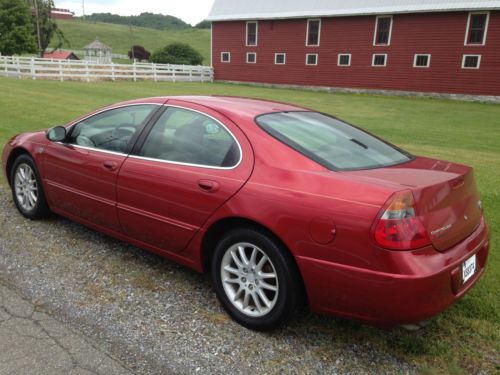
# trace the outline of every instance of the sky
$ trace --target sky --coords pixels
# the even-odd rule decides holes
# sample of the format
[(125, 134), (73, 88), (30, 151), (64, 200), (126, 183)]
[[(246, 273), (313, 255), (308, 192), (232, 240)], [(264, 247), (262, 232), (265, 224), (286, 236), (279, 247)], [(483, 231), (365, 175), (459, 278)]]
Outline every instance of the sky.
[(107, 12), (122, 15), (137, 15), (143, 12), (160, 13), (166, 15), (171, 15), (179, 18), (190, 24), (194, 25), (207, 17), (214, 0), (117, 0), (55, 0), (55, 6), (59, 8), (69, 9), (78, 16), (82, 16), (82, 4), (84, 1), (85, 9), (85, 14), (100, 13)]

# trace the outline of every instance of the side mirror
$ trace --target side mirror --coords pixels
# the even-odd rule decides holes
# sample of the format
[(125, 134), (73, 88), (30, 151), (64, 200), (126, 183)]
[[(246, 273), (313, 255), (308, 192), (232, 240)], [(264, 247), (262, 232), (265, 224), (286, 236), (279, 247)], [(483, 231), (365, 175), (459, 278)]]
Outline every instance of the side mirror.
[(61, 142), (65, 140), (67, 135), (66, 128), (62, 126), (54, 126), (47, 131), (46, 134), (47, 139), (53, 142)]

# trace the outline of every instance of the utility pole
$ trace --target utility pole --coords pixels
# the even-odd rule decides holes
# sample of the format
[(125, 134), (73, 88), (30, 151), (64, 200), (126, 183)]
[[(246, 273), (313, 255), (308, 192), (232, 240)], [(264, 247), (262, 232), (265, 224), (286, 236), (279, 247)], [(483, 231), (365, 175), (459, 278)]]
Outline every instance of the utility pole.
[(85, 0), (82, 0), (82, 12), (83, 18), (85, 21)]
[(135, 64), (135, 56), (134, 51), (135, 53), (133, 46), (133, 35), (132, 26), (132, 22), (130, 19), (129, 23), (130, 39), (131, 48), (132, 56), (133, 63), (134, 62)]
[(35, 13), (36, 20), (37, 34), (38, 43), (39, 57), (42, 57), (42, 50), (41, 37), (40, 28), (39, 17), (38, 4), (38, 0), (33, 0)]

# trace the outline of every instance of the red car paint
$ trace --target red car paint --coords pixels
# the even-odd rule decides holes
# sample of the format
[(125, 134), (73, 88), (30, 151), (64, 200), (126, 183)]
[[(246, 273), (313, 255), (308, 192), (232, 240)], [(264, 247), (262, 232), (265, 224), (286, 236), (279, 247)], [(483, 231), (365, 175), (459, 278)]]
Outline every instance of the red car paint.
[[(327, 169), (270, 136), (255, 123), (255, 116), (271, 112), (305, 110), (298, 107), (274, 102), (228, 97), (167, 97), (145, 99), (118, 104), (107, 108), (143, 103), (181, 107), (206, 113), (223, 123), (239, 141), (243, 160), (233, 169), (212, 169), (147, 160), (49, 142), (43, 132), (22, 134), (11, 139), (4, 149), (2, 161), (6, 172), (19, 152), (29, 152), (38, 166), (49, 205), (53, 211), (95, 229), (200, 271), (205, 271), (204, 240), (219, 223), (237, 218), (260, 225), (270, 231), (284, 243), (295, 258), (305, 286), (310, 307), (313, 311), (333, 314), (386, 326), (418, 322), (437, 314), (464, 295), (483, 273), (489, 250), (488, 229), (483, 217), (471, 167), (420, 157), (396, 166), (368, 170), (336, 172)], [(418, 216), (429, 233), (432, 244), (410, 251), (388, 250), (377, 245), (373, 233), (373, 227), (394, 193), (410, 190), (414, 197)], [(476, 274), (463, 284), (461, 264), (474, 254), (478, 255)], [(439, 230), (451, 223), (449, 230)]]

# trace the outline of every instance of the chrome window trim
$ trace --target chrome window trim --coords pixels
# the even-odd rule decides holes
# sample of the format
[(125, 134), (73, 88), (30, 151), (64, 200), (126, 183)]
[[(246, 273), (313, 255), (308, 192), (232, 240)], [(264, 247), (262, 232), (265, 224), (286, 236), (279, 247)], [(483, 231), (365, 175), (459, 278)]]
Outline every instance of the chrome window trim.
[(135, 155), (130, 154), (129, 157), (130, 158), (151, 161), (183, 166), (187, 166), (201, 168), (219, 170), (232, 170), (237, 168), (241, 163), (243, 159), (243, 152), (240, 144), (237, 138), (221, 121), (210, 115), (204, 112), (189, 108), (177, 105), (172, 105), (167, 103), (161, 106), (167, 107), (177, 108), (190, 111), (195, 112), (210, 118), (222, 126), (229, 134), (233, 139), (238, 147), (239, 155), (239, 159), (237, 163), (233, 166), (229, 167), (221, 167), (206, 165), (173, 161), (166, 160)]
[(58, 142), (54, 142), (56, 143), (63, 146), (67, 147), (70, 146), (76, 148), (85, 150), (101, 152), (114, 155), (127, 157), (129, 154), (122, 153), (113, 151), (105, 150), (97, 148), (82, 146), (74, 144), (68, 143)]

